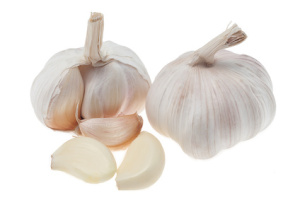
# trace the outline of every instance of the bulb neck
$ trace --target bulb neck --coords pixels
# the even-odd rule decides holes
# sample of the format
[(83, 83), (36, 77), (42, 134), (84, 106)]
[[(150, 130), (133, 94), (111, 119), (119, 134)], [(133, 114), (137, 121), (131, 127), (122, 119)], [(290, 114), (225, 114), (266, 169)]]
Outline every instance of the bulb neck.
[(91, 16), (89, 20), (88, 19), (88, 24), (86, 38), (84, 49), (84, 57), (93, 64), (101, 60), (101, 56), (100, 51), (102, 44), (103, 37), (104, 23), (104, 18), (103, 14), (99, 13), (91, 13)]
[(195, 51), (192, 57), (192, 61), (191, 61), (190, 65), (194, 67), (197, 66), (206, 66), (208, 67), (213, 65), (214, 61), (214, 56), (219, 50), (234, 46), (243, 42), (247, 37), (245, 33), (235, 24), (232, 25), (232, 26), (228, 28), (222, 33), (213, 39), (201, 48)]

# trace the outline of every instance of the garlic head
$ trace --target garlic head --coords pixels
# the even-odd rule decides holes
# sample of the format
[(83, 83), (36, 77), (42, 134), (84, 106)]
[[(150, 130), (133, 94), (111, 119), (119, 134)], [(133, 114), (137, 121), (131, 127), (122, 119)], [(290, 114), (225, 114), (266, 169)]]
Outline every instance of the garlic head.
[(149, 121), (153, 128), (162, 134), (175, 140), (187, 154), (195, 158), (203, 159), (212, 157), (222, 150), (231, 147), (241, 141), (251, 138), (268, 126), (274, 118), (276, 107), (275, 101), (272, 90), (272, 82), (266, 70), (258, 61), (251, 57), (246, 55), (239, 55), (223, 49), (240, 43), (246, 39), (246, 34), (235, 24), (224, 32), (196, 51), (188, 52), (184, 54), (164, 67), (157, 76), (148, 94), (146, 102), (146, 110)]
[[(102, 43), (104, 23), (104, 16), (100, 13), (92, 13), (88, 23), (85, 46), (81, 48), (65, 50), (54, 55), (46, 64), (44, 68), (36, 78), (31, 89), (31, 101), (35, 112), (39, 120), (47, 126), (53, 129), (64, 130), (74, 130), (78, 125), (76, 118), (81, 116), (85, 119), (111, 117), (117, 117), (121, 115), (129, 115), (141, 111), (144, 107), (146, 96), (151, 83), (148, 73), (142, 62), (134, 52), (128, 48), (109, 41)], [(76, 109), (79, 104), (79, 109), (78, 116), (76, 116)]]

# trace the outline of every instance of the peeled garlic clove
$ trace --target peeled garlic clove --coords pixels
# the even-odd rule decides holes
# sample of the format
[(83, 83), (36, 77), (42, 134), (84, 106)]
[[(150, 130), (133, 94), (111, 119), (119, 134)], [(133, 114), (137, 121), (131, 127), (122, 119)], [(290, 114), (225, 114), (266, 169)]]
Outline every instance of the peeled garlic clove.
[(84, 88), (82, 79), (79, 71), (78, 66), (85, 62), (82, 55), (83, 53), (82, 49), (70, 49), (58, 53), (49, 60), (42, 71), (36, 78), (33, 83), (31, 90), (31, 100), (35, 112), (40, 121), (50, 128), (62, 130), (71, 130), (75, 128), (77, 124), (75, 114), (77, 104), (82, 101)]
[(222, 150), (230, 147), (241, 141), (251, 138), (264, 129), (271, 123), (275, 115), (276, 105), (272, 90), (272, 82), (265, 68), (256, 60), (249, 56), (236, 54), (222, 49), (233, 46), (240, 43), (246, 39), (246, 35), (237, 25), (233, 25), (224, 32), (198, 50), (193, 52), (187, 52), (174, 61), (165, 66), (157, 76), (148, 94), (146, 102), (146, 111), (150, 124), (159, 132), (175, 140), (187, 154), (195, 158), (203, 159), (212, 157)]
[(82, 135), (96, 139), (112, 149), (120, 149), (125, 147), (130, 144), (130, 142), (136, 138), (139, 134), (141, 130), (143, 123), (142, 118), (135, 113), (131, 115), (126, 115), (113, 118), (96, 118), (79, 121), (79, 127)]
[(119, 190), (127, 190), (142, 189), (150, 186), (158, 180), (161, 175), (164, 168), (165, 161), (165, 157), (163, 148), (159, 141), (151, 134), (144, 131), (132, 142), (127, 151), (124, 159), (117, 171), (116, 182)]
[(86, 137), (78, 137), (70, 140), (65, 143), (53, 153), (52, 157), (51, 166), (52, 170), (59, 170), (65, 172), (78, 178), (86, 182), (91, 183), (99, 183), (108, 180), (113, 177), (117, 169), (115, 160), (112, 154), (108, 148), (104, 145), (98, 141), (94, 139)]

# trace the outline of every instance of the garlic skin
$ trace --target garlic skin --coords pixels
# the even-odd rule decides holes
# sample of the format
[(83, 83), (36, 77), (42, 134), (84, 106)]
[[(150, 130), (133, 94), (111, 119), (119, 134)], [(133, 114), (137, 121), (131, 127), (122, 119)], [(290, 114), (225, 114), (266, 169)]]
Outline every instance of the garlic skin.
[[(110, 41), (102, 42), (104, 19), (102, 13), (92, 13), (90, 18), (88, 24), (85, 46), (81, 48), (65, 50), (54, 55), (46, 64), (44, 68), (36, 78), (33, 83), (31, 90), (31, 101), (35, 112), (39, 120), (47, 126), (53, 129), (62, 130), (74, 130), (78, 125), (76, 118), (81, 116), (87, 119), (92, 118), (115, 117), (122, 115), (129, 115), (143, 110), (147, 93), (151, 83), (149, 76), (146, 69), (141, 61), (133, 51), (126, 47), (118, 45)], [(76, 110), (78, 104), (79, 106), (79, 116), (76, 116)]]
[(70, 140), (65, 143), (55, 151), (52, 155), (51, 165), (51, 169), (55, 170), (59, 170), (65, 172), (78, 178), (86, 182), (91, 183), (99, 183), (108, 180), (113, 177), (117, 169), (116, 162), (110, 150), (103, 144), (94, 139), (86, 137), (78, 137)]
[(82, 49), (69, 49), (64, 51), (63, 51), (56, 54), (47, 62), (44, 68), (34, 80), (31, 90), (31, 100), (35, 113), (39, 120), (47, 126), (53, 129), (66, 130), (73, 130), (77, 125), (75, 114), (77, 104), (81, 102), (83, 97), (84, 89), (83, 81), (79, 70), (77, 67), (85, 63), (84, 59), (82, 55), (83, 53)]
[(116, 182), (119, 190), (132, 190), (143, 189), (152, 185), (158, 180), (162, 173), (164, 168), (165, 160), (165, 156), (163, 148), (160, 142), (151, 134), (147, 132), (143, 131), (130, 145), (127, 151), (124, 159), (117, 171)]
[(251, 57), (246, 55), (239, 55), (222, 49), (238, 44), (246, 39), (246, 34), (235, 24), (198, 50), (193, 52), (188, 52), (182, 55), (174, 61), (165, 66), (157, 76), (148, 94), (146, 102), (146, 110), (149, 121), (153, 128), (160, 133), (173, 139), (179, 144), (185, 153), (195, 158), (202, 159), (210, 158), (222, 150), (233, 146), (237, 143), (251, 138), (264, 129), (271, 123), (274, 117), (276, 108), (275, 100), (272, 91), (272, 85), (271, 80), (266, 70), (258, 61)]
[(81, 120), (79, 124), (80, 133), (84, 136), (90, 137), (96, 139), (104, 144), (110, 148), (110, 149), (117, 150), (126, 148), (140, 133), (141, 129), (143, 125), (143, 121), (142, 117), (136, 114), (120, 116), (115, 118), (94, 118), (85, 120)]

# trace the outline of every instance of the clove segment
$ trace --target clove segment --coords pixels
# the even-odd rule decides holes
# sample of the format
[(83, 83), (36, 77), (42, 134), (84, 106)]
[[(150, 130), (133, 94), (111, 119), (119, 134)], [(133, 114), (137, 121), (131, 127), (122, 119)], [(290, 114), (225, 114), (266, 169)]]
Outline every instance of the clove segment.
[(145, 101), (149, 87), (149, 85), (139, 74), (137, 70), (125, 64), (116, 61), (112, 61), (101, 67), (81, 66), (80, 69), (84, 83), (84, 91), (85, 91), (81, 109), (81, 115), (84, 119), (97, 118), (110, 118), (119, 116), (122, 112), (123, 115), (128, 115), (141, 112), (144, 108)]
[(130, 145), (127, 151), (124, 159), (117, 171), (116, 182), (119, 190), (133, 190), (146, 188), (152, 185), (158, 180), (162, 173), (164, 168), (165, 160), (165, 156), (163, 148), (159, 141), (151, 134), (147, 132), (143, 131)]
[(86, 137), (78, 137), (70, 140), (65, 143), (55, 151), (52, 155), (51, 165), (51, 169), (56, 170), (62, 171), (74, 176), (86, 182), (91, 183), (98, 183), (103, 182), (113, 177), (117, 169), (115, 160), (111, 152), (105, 145), (94, 139)]
[(141, 130), (143, 123), (143, 118), (136, 114), (126, 115), (113, 118), (96, 118), (84, 120), (80, 120), (79, 124), (79, 128), (82, 135), (96, 139), (104, 144), (110, 148), (115, 150), (124, 148), (128, 146), (139, 134)]

